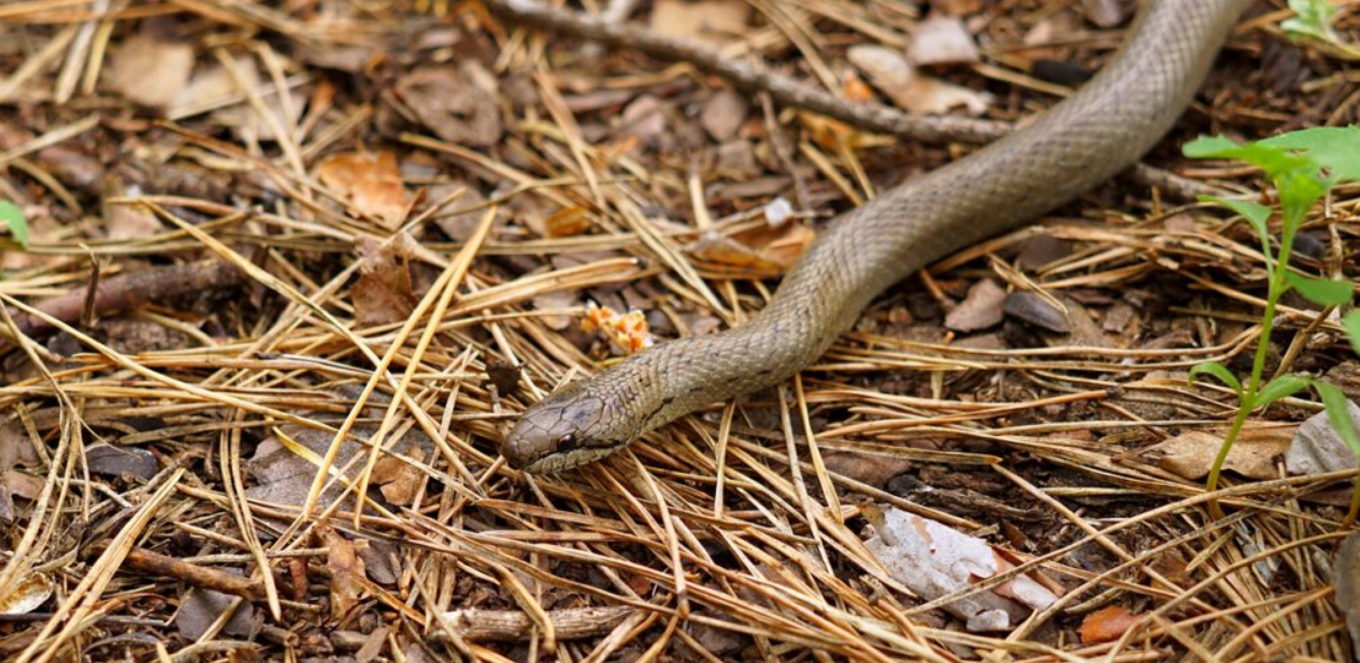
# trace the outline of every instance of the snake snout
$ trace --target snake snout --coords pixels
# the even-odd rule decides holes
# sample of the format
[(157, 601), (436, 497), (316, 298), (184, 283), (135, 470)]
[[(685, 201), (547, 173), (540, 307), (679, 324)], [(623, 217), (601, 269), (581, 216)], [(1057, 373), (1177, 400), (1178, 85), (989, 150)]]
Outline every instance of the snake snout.
[(575, 466), (606, 454), (613, 449), (602, 449), (603, 445), (592, 432), (601, 420), (605, 407), (601, 399), (573, 393), (559, 393), (528, 409), (505, 439), (500, 451), (512, 468), (534, 472), (555, 471)]

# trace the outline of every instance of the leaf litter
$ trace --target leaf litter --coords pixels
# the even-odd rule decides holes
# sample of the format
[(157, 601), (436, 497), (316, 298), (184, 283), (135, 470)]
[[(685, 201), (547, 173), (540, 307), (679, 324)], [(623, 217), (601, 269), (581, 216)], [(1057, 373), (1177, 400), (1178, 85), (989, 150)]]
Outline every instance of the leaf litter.
[[(832, 216), (972, 149), (907, 141), (794, 109), (674, 63), (504, 21), (480, 3), (420, 2), (380, 9), (320, 2), (75, 3), (41, 0), (0, 7), (9, 45), (0, 47), (0, 195), (23, 219), (30, 251), (3, 250), (0, 299), (30, 341), (4, 341), (0, 462), (0, 519), (4, 524), (0, 649), (7, 660), (48, 661), (46, 651), (112, 658), (230, 659), (519, 660), (1010, 659), (1038, 663), (1083, 659), (1347, 660), (1355, 546), (1335, 558), (1345, 506), (1328, 497), (1355, 467), (1329, 462), (1291, 473), (1281, 434), (1320, 412), (1305, 394), (1253, 413), (1252, 425), (1277, 432), (1257, 447), (1249, 434), (1229, 457), (1224, 520), (1210, 519), (1197, 480), (1232, 403), (1225, 391), (1184, 379), (1200, 361), (1239, 362), (1254, 350), (1264, 264), (1248, 228), (1137, 179), (1121, 178), (1026, 230), (965, 249), (893, 287), (797, 382), (683, 418), (614, 457), (570, 475), (526, 478), (497, 461), (496, 445), (514, 416), (557, 386), (617, 361), (624, 347), (712, 332), (748, 320)], [(758, 62), (862, 104), (1020, 123), (1101, 67), (1128, 26), (1130, 3), (1080, 0), (1045, 3), (670, 0), (644, 5), (605, 3), (604, 21), (700, 41), (732, 62)], [(1355, 24), (1346, 14), (1325, 43), (1285, 44), (1260, 20), (1238, 34), (1169, 146), (1214, 127), (1247, 138), (1298, 126), (1356, 123), (1355, 81), (1336, 73)], [(1351, 355), (1334, 317), (1287, 300), (1271, 366), (1345, 381)], [(1342, 189), (1308, 221), (1315, 245), (1298, 269), (1354, 279), (1353, 190)], [(1179, 160), (1166, 148), (1149, 162), (1195, 183), (1258, 196), (1256, 174), (1224, 164)], [(618, 312), (617, 340), (582, 330), (589, 301)], [(932, 536), (887, 540), (875, 519), (886, 513)], [(962, 568), (936, 564), (940, 541), (958, 541)], [(957, 607), (1004, 601), (998, 613)], [(184, 564), (145, 566), (157, 554)]]

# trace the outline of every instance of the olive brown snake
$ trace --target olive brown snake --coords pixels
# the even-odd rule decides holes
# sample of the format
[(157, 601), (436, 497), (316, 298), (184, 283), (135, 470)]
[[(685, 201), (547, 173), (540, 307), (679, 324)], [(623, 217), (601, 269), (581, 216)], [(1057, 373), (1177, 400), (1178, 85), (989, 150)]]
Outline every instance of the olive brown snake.
[(1148, 0), (1122, 48), (1094, 79), (1073, 95), (1017, 131), (964, 158), (893, 188), (861, 207), (838, 218), (785, 277), (770, 303), (750, 322), (715, 335), (685, 338), (662, 344), (634, 356), (592, 378), (566, 385), (526, 411), (500, 449), (511, 466), (532, 472), (554, 472), (594, 461), (627, 446), (640, 435), (701, 407), (779, 383), (820, 357), (878, 293), (928, 264), (952, 252), (1023, 224), (1075, 198), (1133, 164), (1170, 129), (1203, 81), (1231, 27), (1251, 0)]

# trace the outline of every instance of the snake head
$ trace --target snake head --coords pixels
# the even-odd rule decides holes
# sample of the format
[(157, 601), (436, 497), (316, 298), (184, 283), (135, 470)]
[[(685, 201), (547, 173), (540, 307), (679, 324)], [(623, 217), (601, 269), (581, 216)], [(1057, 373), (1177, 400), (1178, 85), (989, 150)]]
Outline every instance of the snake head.
[(607, 417), (607, 407), (603, 398), (585, 393), (574, 384), (554, 393), (540, 403), (529, 408), (504, 441), (500, 451), (511, 467), (533, 473), (551, 473), (571, 468), (602, 458), (621, 447), (622, 443), (601, 437), (598, 433)]

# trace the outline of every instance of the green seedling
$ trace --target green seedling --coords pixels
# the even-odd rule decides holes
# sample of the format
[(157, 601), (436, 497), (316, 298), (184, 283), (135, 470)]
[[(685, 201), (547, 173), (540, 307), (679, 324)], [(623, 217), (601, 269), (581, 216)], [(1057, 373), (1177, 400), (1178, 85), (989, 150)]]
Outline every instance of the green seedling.
[(21, 209), (11, 201), (0, 200), (0, 227), (8, 230), (12, 242), (22, 249), (27, 249), (29, 236), (29, 228)]
[[(1261, 321), (1261, 331), (1246, 384), (1219, 362), (1205, 362), (1192, 367), (1190, 379), (1208, 375), (1223, 383), (1237, 395), (1239, 408), (1208, 475), (1206, 489), (1212, 493), (1217, 487), (1222, 466), (1251, 413), (1310, 387), (1316, 391), (1338, 436), (1360, 457), (1360, 438), (1350, 418), (1345, 395), (1334, 385), (1298, 374), (1278, 375), (1262, 385), (1266, 360), (1280, 298), (1292, 289), (1310, 301), (1325, 307), (1350, 305), (1355, 287), (1349, 282), (1303, 275), (1289, 268), (1294, 241), (1309, 212), (1332, 188), (1343, 183), (1360, 181), (1360, 128), (1325, 128), (1298, 131), (1242, 145), (1224, 137), (1202, 137), (1183, 146), (1184, 155), (1193, 158), (1238, 160), (1260, 168), (1275, 190), (1277, 203), (1272, 207), (1249, 201), (1202, 197), (1241, 216), (1253, 229), (1260, 240), (1267, 276), (1267, 298)], [(1343, 326), (1355, 350), (1360, 355), (1360, 313), (1352, 311), (1343, 318)], [(1360, 505), (1359, 481), (1346, 522), (1353, 522)], [(1270, 222), (1278, 217), (1279, 241), (1273, 241)], [(1223, 516), (1217, 501), (1209, 502), (1214, 517)]]
[(1345, 41), (1335, 30), (1333, 26), (1335, 8), (1330, 0), (1289, 0), (1288, 5), (1294, 16), (1281, 22), (1280, 27), (1288, 37), (1297, 41), (1308, 41), (1318, 45), (1329, 54), (1352, 60), (1360, 58), (1360, 49)]

